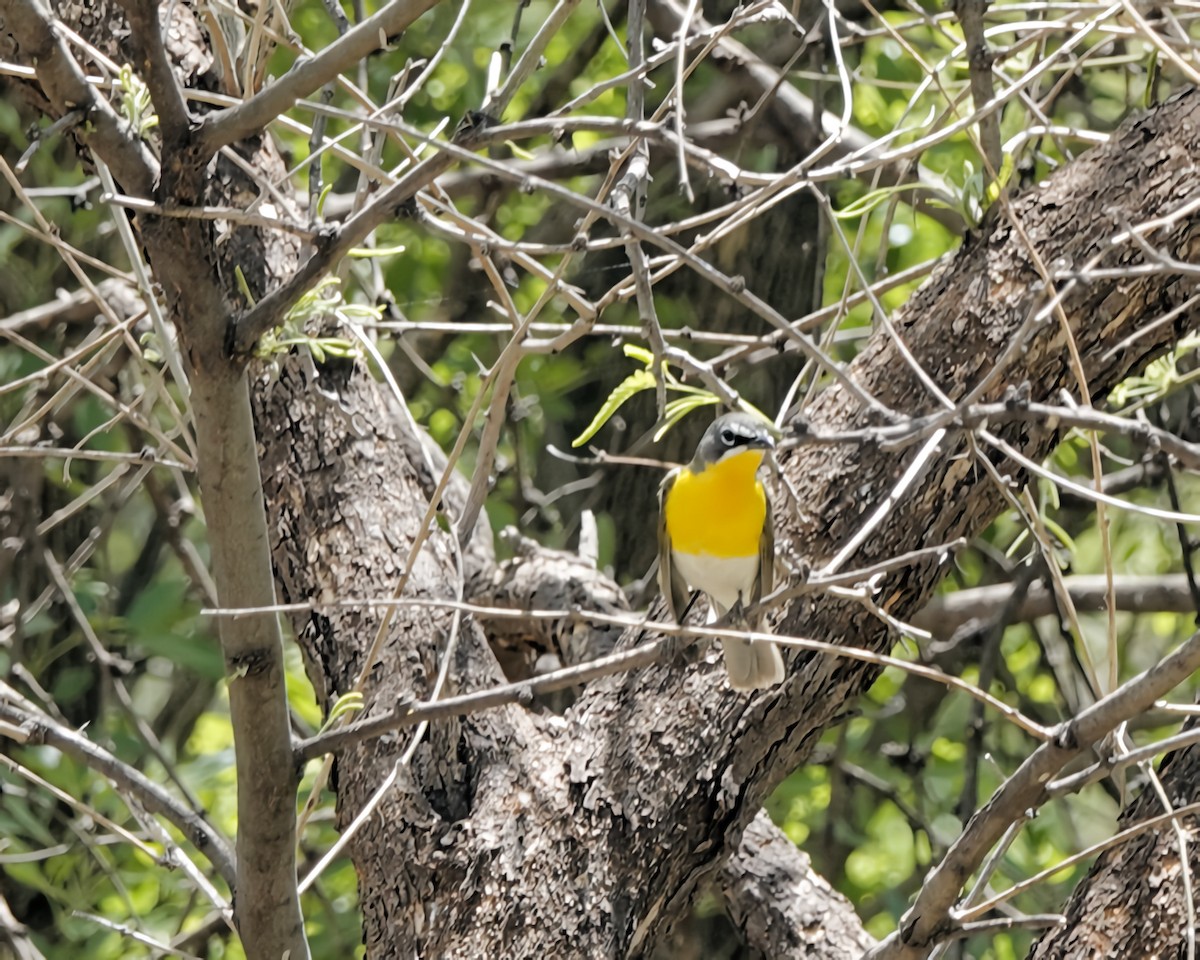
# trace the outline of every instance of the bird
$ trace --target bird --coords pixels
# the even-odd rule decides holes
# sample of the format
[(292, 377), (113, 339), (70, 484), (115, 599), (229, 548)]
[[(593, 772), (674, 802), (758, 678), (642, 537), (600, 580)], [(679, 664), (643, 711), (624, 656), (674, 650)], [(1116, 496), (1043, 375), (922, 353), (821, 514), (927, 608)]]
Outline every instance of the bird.
[[(686, 610), (691, 588), (704, 592), (710, 600), (710, 622), (715, 622), (738, 604), (747, 605), (757, 602), (773, 588), (774, 540), (771, 505), (757, 473), (765, 455), (775, 447), (766, 422), (742, 411), (720, 415), (703, 434), (690, 463), (672, 470), (660, 485), (659, 560), (658, 583), (672, 619), (679, 623)], [(723, 640), (724, 659), (731, 687), (739, 691), (765, 688), (783, 681), (784, 665), (779, 648), (769, 641), (728, 639)], [(750, 627), (756, 630), (761, 614)]]

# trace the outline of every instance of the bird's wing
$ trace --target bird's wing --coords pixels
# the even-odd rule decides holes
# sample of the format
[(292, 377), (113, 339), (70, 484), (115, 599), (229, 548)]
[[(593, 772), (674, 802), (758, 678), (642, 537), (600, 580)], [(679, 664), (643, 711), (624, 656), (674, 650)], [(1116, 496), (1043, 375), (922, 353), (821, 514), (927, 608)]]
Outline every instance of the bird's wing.
[(671, 619), (678, 622), (688, 605), (689, 593), (687, 585), (672, 563), (670, 544), (666, 523), (665, 499), (668, 491), (678, 475), (678, 470), (672, 470), (664, 479), (659, 489), (658, 558), (658, 583)]
[(773, 514), (770, 499), (766, 496), (765, 501), (766, 511), (759, 546), (759, 574), (752, 592), (751, 602), (756, 603), (772, 592), (774, 585), (775, 544), (774, 539)]

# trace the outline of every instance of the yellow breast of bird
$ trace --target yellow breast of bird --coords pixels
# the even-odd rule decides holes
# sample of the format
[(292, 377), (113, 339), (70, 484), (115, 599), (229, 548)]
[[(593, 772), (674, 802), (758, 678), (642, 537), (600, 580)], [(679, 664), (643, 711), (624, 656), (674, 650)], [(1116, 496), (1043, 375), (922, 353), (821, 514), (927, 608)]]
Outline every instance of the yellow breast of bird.
[(756, 475), (762, 459), (762, 451), (753, 450), (729, 457), (699, 472), (683, 469), (677, 476), (665, 499), (665, 521), (672, 548), (678, 552), (726, 558), (757, 556), (766, 512), (765, 492)]

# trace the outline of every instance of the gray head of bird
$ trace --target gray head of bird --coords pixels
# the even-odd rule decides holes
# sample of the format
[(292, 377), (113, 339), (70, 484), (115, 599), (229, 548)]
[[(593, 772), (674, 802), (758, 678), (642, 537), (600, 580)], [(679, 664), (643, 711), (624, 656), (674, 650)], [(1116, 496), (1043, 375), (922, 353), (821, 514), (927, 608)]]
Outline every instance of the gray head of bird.
[(732, 412), (718, 417), (708, 428), (699, 442), (691, 466), (693, 470), (702, 470), (726, 458), (753, 450), (768, 451), (773, 450), (775, 445), (769, 425), (759, 417), (742, 412)]

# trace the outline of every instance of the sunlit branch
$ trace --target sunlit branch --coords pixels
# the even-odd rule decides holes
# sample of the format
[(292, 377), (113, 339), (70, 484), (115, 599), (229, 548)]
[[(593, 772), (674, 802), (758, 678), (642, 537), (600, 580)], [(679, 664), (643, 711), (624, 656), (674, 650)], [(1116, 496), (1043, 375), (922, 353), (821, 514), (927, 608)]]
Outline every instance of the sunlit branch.
[(0, 734), (24, 744), (48, 744), (106, 777), (121, 791), (133, 797), (149, 811), (164, 817), (182, 833), (212, 864), (231, 889), (237, 887), (233, 853), (228, 843), (201, 814), (189, 808), (143, 774), (80, 734), (65, 727), (45, 715), (37, 715), (11, 702), (6, 695), (0, 692), (0, 718), (14, 726), (0, 728)]

